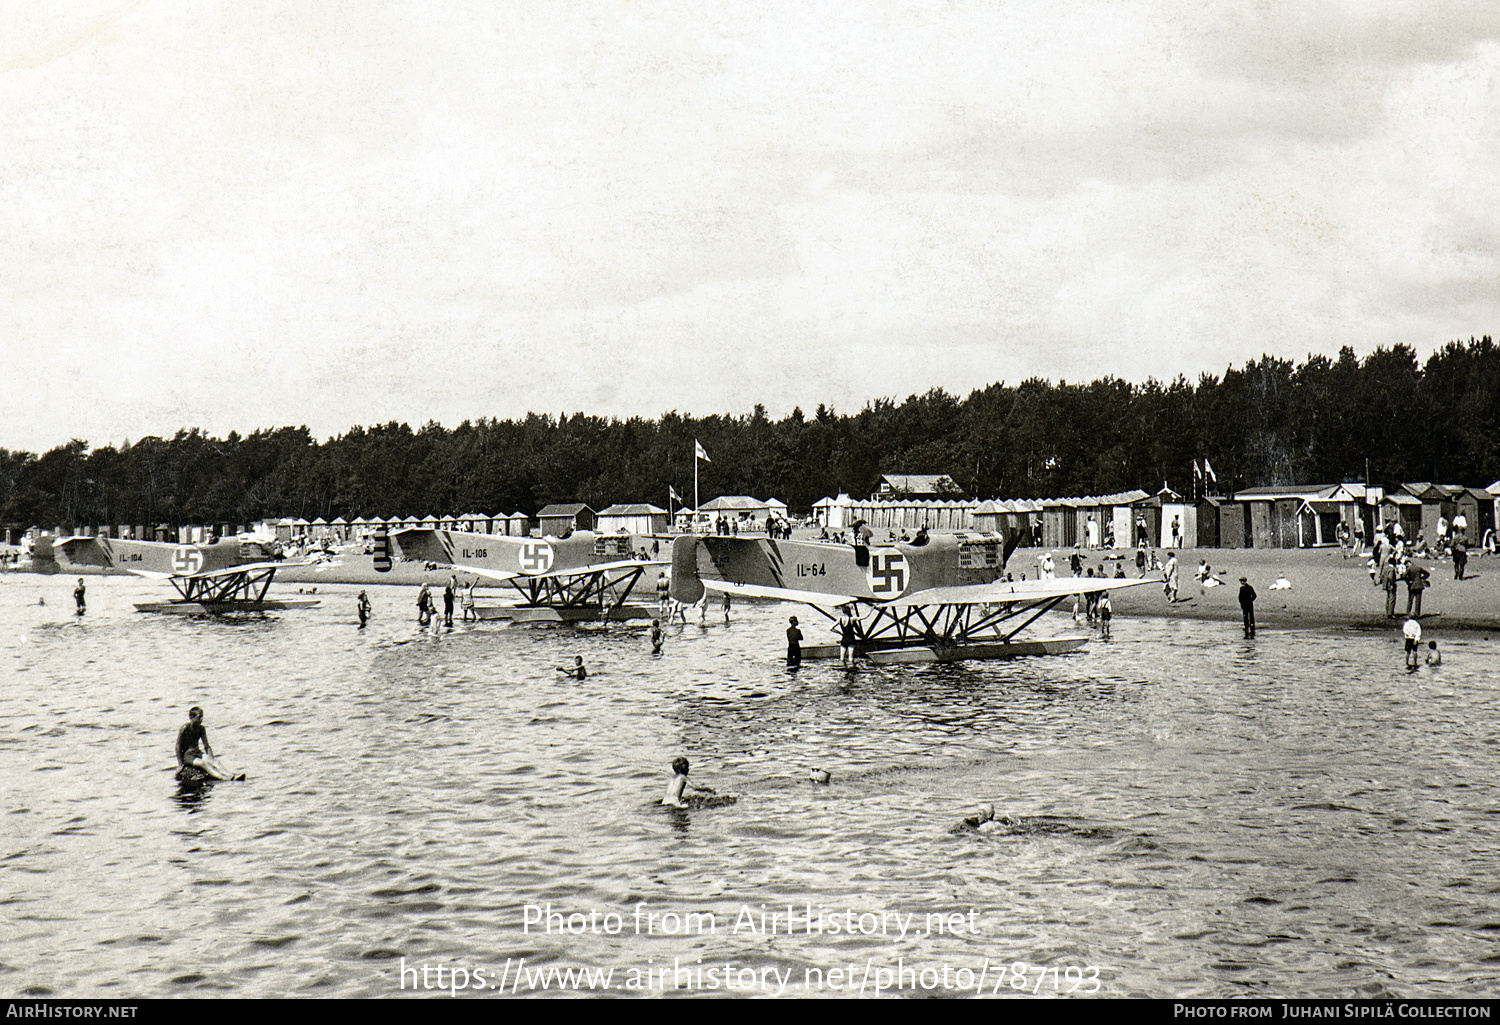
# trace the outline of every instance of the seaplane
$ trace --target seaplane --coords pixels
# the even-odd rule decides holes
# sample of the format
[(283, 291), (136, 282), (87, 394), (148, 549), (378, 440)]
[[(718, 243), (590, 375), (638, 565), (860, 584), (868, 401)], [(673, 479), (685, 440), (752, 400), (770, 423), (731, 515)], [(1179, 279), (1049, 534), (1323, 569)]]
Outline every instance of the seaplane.
[[(857, 619), (856, 653), (876, 663), (946, 662), (1063, 653), (1080, 649), (1089, 639), (1083, 636), (1037, 638), (1017, 636), (1059, 604), (1076, 596), (1146, 583), (1137, 579), (1092, 577), (1011, 581), (1005, 578), (1004, 566), (1022, 538), (1015, 530), (1008, 539), (992, 532), (934, 534), (922, 544), (895, 543), (877, 546), (816, 541), (688, 535), (673, 541), (672, 598), (691, 605), (709, 591), (737, 596), (800, 602), (836, 622), (840, 610), (849, 609)], [(838, 644), (803, 646), (803, 659), (839, 657)]]
[(374, 568), (386, 573), (396, 561), (422, 562), (430, 568), (452, 569), (508, 585), (515, 593), (515, 602), (474, 608), (479, 619), (509, 619), (517, 623), (599, 620), (621, 621), (652, 616), (650, 608), (626, 603), (645, 570), (652, 565), (667, 566), (667, 562), (642, 561), (632, 550), (630, 536), (576, 531), (565, 537), (532, 538), (424, 528), (412, 528), (376, 535)]
[(194, 615), (218, 615), (263, 612), (315, 607), (319, 599), (271, 599), (266, 596), (277, 569), (286, 564), (276, 543), (247, 537), (227, 538), (201, 544), (180, 544), (99, 537), (75, 536), (54, 541), (51, 553), (61, 569), (74, 571), (84, 568), (123, 570), (146, 578), (170, 580), (180, 597), (166, 602), (135, 603), (136, 610), (143, 612)]

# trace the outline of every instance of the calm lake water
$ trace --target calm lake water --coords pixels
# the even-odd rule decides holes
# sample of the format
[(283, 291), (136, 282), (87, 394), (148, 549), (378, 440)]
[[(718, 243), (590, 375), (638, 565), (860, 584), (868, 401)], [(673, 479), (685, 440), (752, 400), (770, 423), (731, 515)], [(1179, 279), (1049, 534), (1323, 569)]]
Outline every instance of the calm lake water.
[[(960, 995), (935, 980), (1014, 994), (1018, 961), (1043, 993), (1096, 988), (1106, 995), (1492, 996), (1500, 979), (1499, 644), (1478, 636), (1444, 638), (1445, 665), (1408, 675), (1394, 633), (1270, 632), (1244, 643), (1235, 624), (1116, 619), (1114, 637), (1074, 656), (942, 666), (787, 669), (779, 662), (786, 616), (796, 611), (810, 640), (823, 629), (808, 609), (737, 604), (732, 620), (670, 627), (664, 656), (652, 658), (643, 627), (538, 628), (487, 623), (432, 636), (412, 622), (414, 590), (371, 587), (374, 621), (357, 630), (352, 587), (320, 587), (323, 607), (238, 623), (135, 614), (132, 601), (163, 598), (166, 586), (125, 578), (89, 578), (89, 614), (72, 616), (71, 578), (0, 575), (0, 991), (9, 996), (400, 996), (401, 968), (456, 966), (527, 993), (531, 969), (609, 967), (618, 993), (663, 968), (724, 966), (735, 991), (807, 994), (806, 981), (853, 978), (871, 993), (883, 970), (929, 970), (903, 979), (907, 995)], [(251, 778), (194, 792), (173, 781), (173, 740), (190, 704), (204, 704), (214, 750)], [(680, 812), (656, 807), (676, 754), (691, 758), (693, 781), (739, 795), (737, 805)], [(749, 931), (741, 914), (790, 906), (854, 921), (856, 935)], [(527, 904), (618, 918), (619, 934), (523, 931)], [(982, 800), (1021, 820), (1016, 829), (953, 836), (948, 829)], [(713, 913), (714, 934), (660, 935), (683, 915)], [(918, 936), (928, 914), (960, 915), (961, 928)], [(554, 671), (578, 653), (594, 671), (583, 683)], [(635, 910), (658, 915), (655, 935), (636, 935)], [(814, 766), (833, 774), (828, 787), (805, 781)], [(904, 939), (891, 915), (916, 915)], [(1059, 616), (1043, 632), (1078, 629)]]

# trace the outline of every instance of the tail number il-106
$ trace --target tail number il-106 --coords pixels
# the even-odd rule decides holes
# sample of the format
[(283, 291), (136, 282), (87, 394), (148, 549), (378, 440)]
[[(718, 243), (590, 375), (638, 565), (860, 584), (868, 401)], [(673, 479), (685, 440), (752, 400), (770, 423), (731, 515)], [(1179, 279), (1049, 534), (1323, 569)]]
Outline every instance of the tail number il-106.
[(467, 549), (461, 549), (461, 557), (466, 559), (475, 558), (488, 558), (488, 549), (480, 548), (471, 550)]

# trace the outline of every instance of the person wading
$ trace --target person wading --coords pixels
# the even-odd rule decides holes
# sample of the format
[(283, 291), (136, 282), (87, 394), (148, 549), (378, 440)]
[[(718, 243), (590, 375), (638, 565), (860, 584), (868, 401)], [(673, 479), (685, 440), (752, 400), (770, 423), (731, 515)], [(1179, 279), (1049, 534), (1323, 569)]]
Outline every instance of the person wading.
[(1244, 635), (1245, 639), (1254, 639), (1256, 631), (1254, 612), (1254, 603), (1257, 596), (1255, 591), (1248, 582), (1247, 577), (1241, 577), (1238, 598), (1242, 611)]

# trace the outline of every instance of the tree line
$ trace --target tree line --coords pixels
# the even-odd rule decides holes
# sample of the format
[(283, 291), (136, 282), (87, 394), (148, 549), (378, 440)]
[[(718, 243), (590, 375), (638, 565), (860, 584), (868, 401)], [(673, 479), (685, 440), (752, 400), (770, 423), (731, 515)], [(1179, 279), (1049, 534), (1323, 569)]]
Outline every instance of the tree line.
[(272, 515), (317, 518), (523, 512), (530, 515), (552, 502), (582, 501), (597, 509), (616, 502), (668, 503), (668, 487), (692, 501), (694, 441), (701, 442), (712, 461), (699, 463), (701, 495), (742, 494), (783, 499), (794, 512), (808, 510), (821, 496), (872, 494), (884, 473), (947, 473), (973, 497), (1049, 497), (1171, 487), (1189, 493), (1194, 460), (1209, 459), (1221, 494), (1256, 485), (1364, 481), (1387, 486), (1417, 480), (1485, 486), (1500, 475), (1500, 352), (1487, 336), (1448, 344), (1422, 364), (1406, 345), (1377, 349), (1361, 359), (1347, 346), (1334, 358), (1315, 354), (1299, 364), (1267, 355), (1217, 376), (1135, 384), (1110, 376), (1084, 384), (1029, 379), (1017, 385), (995, 383), (960, 399), (938, 388), (899, 402), (880, 398), (854, 414), (825, 407), (772, 420), (762, 405), (743, 416), (663, 414), (660, 418), (610, 419), (579, 413), (465, 421), (450, 430), (436, 423), (359, 426), (320, 444), (305, 427), (284, 427), (216, 438), (194, 429), (96, 449), (78, 438), (43, 454), (0, 449), (0, 524), (246, 523)]

